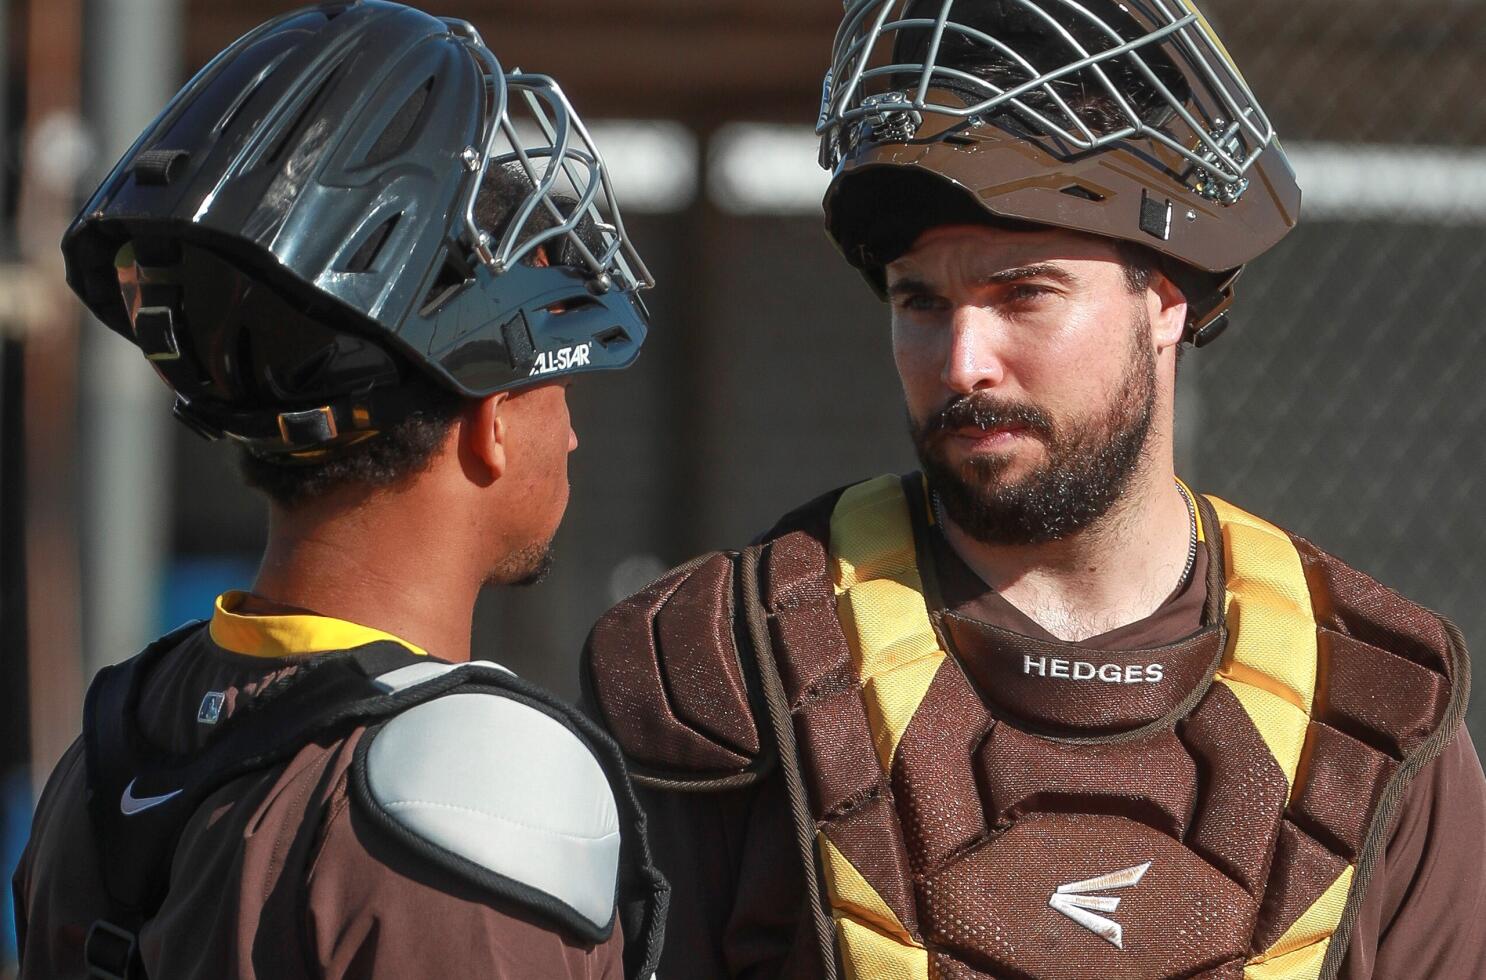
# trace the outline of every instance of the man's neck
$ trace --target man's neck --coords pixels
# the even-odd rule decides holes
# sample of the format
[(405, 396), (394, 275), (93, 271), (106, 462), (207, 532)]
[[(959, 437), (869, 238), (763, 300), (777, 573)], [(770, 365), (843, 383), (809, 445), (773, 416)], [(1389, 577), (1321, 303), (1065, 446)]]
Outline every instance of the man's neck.
[(1131, 487), (1111, 511), (1093, 525), (1064, 539), (1037, 545), (992, 545), (971, 538), (945, 515), (944, 529), (948, 542), (968, 567), (1013, 605), (1060, 639), (1078, 642), (1151, 616), (1178, 587), (1187, 566), (1191, 536), (1191, 517), (1184, 497), (1170, 472), (1132, 478)]
[(329, 514), (273, 511), (269, 542), (252, 590), (255, 595), (269, 601), (377, 629), (418, 646), (443, 659), (459, 663), (470, 660), (471, 621), (479, 586), (478, 576), (467, 574), (450, 550), (439, 549), (435, 530), (407, 523), (408, 507), (398, 511), (399, 520), (385, 520), (373, 504)]

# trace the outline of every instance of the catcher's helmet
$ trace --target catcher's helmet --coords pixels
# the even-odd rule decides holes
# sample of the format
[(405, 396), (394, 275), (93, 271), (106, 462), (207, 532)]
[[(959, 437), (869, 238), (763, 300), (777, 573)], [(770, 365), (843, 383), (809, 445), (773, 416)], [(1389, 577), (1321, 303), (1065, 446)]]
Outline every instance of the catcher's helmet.
[(1200, 345), (1218, 335), (1241, 267), (1277, 243), (1297, 222), (1301, 194), (1273, 128), (1219, 38), (1190, 0), (848, 0), (824, 88), (819, 126), (822, 165), (835, 173), (824, 202), (828, 231), (844, 253), (881, 293), (884, 266), (906, 250), (929, 223), (950, 218), (1031, 223), (1082, 231), (1147, 246), (1163, 257), (1162, 267), (1186, 293), (1190, 306), (1189, 339)]
[(101, 320), (139, 345), (177, 396), (176, 414), (207, 436), (231, 435), (259, 453), (312, 454), (367, 437), (417, 408), (410, 379), (421, 378), (473, 398), (560, 374), (628, 366), (637, 355), (647, 332), (647, 314), (636, 293), (654, 283), (625, 233), (600, 155), (557, 84), (547, 76), (504, 71), (472, 26), (380, 0), (327, 4), (277, 17), (234, 42), (186, 84), (105, 179), (62, 240), (69, 284)]

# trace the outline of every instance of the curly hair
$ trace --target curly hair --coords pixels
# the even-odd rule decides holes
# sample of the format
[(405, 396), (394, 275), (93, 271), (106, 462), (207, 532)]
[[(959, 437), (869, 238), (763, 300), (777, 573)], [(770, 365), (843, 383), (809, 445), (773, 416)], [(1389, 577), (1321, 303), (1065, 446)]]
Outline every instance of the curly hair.
[(244, 447), (239, 452), (239, 470), (247, 485), (266, 494), (275, 503), (287, 509), (350, 485), (372, 488), (389, 488), (427, 469), (445, 441), (466, 400), (458, 394), (420, 380), (413, 383), (424, 390), (418, 392), (419, 409), (367, 439), (341, 447), (322, 457), (310, 459), (259, 455)]

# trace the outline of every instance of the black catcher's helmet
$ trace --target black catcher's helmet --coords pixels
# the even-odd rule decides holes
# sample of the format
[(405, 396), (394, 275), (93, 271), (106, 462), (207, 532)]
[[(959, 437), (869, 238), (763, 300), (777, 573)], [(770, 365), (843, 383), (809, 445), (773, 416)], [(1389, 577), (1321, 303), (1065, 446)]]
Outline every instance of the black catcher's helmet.
[(654, 284), (624, 230), (600, 155), (563, 93), (549, 76), (504, 71), (472, 26), (382, 0), (326, 4), (277, 17), (234, 42), (186, 84), (110, 173), (68, 230), (62, 243), (69, 284), (100, 319), (138, 345), (177, 396), (176, 414), (206, 436), (233, 436), (261, 454), (310, 454), (367, 437), (413, 410), (408, 381), (419, 375), (465, 396), (479, 397), (555, 375), (629, 366), (647, 335), (647, 314), (637, 292)]

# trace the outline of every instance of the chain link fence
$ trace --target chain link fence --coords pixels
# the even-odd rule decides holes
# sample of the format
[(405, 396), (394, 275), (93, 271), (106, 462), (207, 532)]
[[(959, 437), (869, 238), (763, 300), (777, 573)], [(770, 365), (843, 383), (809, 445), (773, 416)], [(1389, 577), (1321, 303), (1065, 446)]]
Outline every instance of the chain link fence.
[[(1486, 649), (1486, 527), (1479, 501), (1486, 492), (1486, 336), (1482, 328), (1482, 292), (1486, 282), (1486, 108), (1480, 93), (1486, 74), (1486, 5), (1472, 0), (1309, 0), (1301, 5), (1268, 0), (1211, 0), (1205, 5), (1295, 153), (1307, 199), (1301, 228), (1251, 270), (1242, 285), (1234, 326), (1222, 341), (1185, 361), (1185, 469), (1199, 485), (1291, 528), (1410, 597), (1454, 619), (1477, 649)], [(1470, 720), (1476, 737), (1486, 737), (1486, 698), (1477, 696)]]

